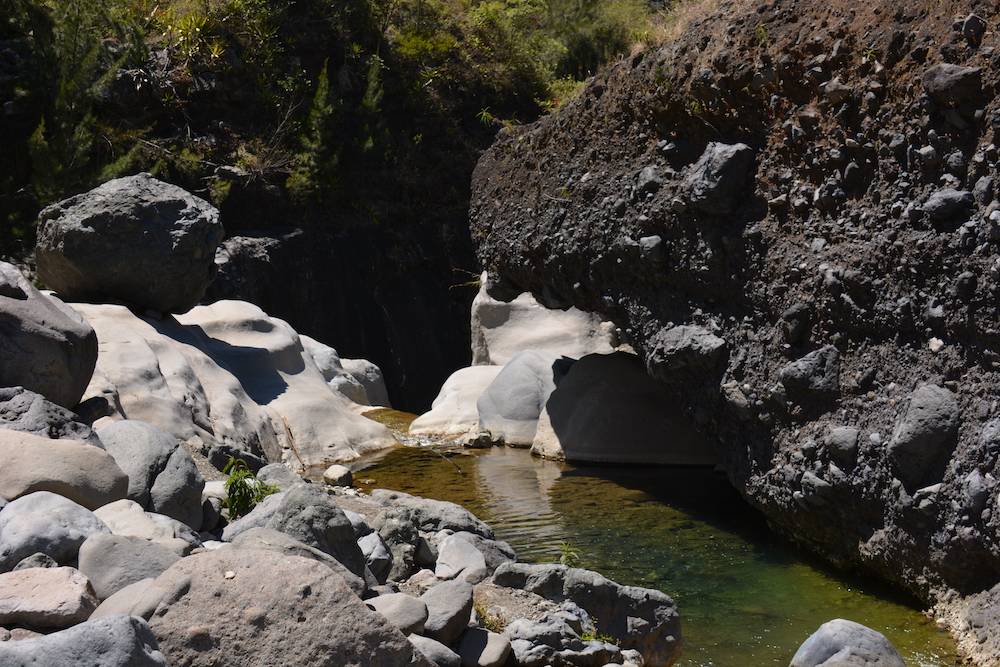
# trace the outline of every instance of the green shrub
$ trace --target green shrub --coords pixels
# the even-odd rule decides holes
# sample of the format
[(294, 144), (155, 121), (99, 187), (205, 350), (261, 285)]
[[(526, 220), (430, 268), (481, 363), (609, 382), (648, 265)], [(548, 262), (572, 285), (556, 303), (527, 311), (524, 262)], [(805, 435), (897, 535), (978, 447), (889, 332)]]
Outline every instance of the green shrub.
[(278, 492), (278, 487), (260, 482), (242, 459), (230, 458), (222, 472), (228, 476), (225, 482), (226, 498), (224, 506), (228, 511), (229, 519), (233, 520), (245, 515), (253, 510), (255, 506), (268, 496)]

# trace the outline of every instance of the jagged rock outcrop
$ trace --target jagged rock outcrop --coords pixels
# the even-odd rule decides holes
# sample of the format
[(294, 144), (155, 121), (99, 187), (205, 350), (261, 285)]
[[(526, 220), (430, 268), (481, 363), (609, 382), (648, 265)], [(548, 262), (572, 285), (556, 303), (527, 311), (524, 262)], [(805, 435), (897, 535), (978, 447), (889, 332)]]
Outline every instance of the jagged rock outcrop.
[(121, 301), (137, 307), (167, 313), (184, 313), (199, 303), (215, 273), (215, 252), (224, 234), (217, 210), (207, 202), (174, 185), (162, 182), (145, 173), (112, 180), (90, 191), (49, 206), (40, 213), (36, 257), (39, 279), (67, 300), (100, 302)]
[[(998, 270), (997, 129), (1000, 125), (994, 50), (933, 2), (852, 4), (783, 0), (705, 5), (668, 45), (639, 52), (599, 75), (566, 108), (530, 126), (509, 129), (480, 161), (474, 176), (471, 216), (474, 240), (496, 298), (510, 299), (527, 290), (548, 307), (577, 307), (613, 321), (701, 431), (719, 440), (721, 460), (735, 486), (783, 532), (834, 562), (852, 564), (900, 585), (927, 601), (986, 590), (1000, 580), (998, 469)], [(996, 26), (997, 8), (980, 3), (976, 25)], [(669, 334), (681, 325), (704, 331), (698, 337)]]

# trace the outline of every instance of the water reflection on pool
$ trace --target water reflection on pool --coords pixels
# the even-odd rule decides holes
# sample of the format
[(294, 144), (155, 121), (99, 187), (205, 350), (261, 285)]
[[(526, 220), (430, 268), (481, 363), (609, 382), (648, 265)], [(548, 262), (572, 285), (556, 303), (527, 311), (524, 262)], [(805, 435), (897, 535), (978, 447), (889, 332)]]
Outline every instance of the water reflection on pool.
[(729, 666), (786, 665), (797, 647), (820, 624), (837, 616), (854, 620), (886, 633), (910, 665), (959, 665), (950, 636), (916, 610), (880, 587), (835, 576), (767, 532), (760, 519), (719, 475), (704, 469), (580, 468), (532, 458), (527, 451), (497, 448), (446, 456), (429, 449), (397, 448), (355, 476), (361, 488), (389, 488), (462, 504), (491, 524), (500, 538), (512, 543), (523, 561), (557, 561), (562, 543), (571, 543), (584, 565), (620, 582), (662, 589), (674, 597), (681, 611), (685, 646), (680, 666)]

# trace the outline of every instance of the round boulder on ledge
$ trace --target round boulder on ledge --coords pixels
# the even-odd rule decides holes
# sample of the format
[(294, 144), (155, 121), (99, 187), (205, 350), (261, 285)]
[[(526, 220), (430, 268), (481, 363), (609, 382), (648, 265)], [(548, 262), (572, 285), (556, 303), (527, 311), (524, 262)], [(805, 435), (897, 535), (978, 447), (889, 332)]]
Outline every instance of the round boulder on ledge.
[(224, 235), (218, 211), (210, 204), (178, 187), (158, 180), (145, 172), (133, 176), (111, 180), (92, 190), (49, 206), (40, 213), (36, 257), (39, 279), (65, 299), (88, 302), (122, 301), (136, 307), (167, 313), (184, 313), (199, 303), (215, 273), (215, 252)]

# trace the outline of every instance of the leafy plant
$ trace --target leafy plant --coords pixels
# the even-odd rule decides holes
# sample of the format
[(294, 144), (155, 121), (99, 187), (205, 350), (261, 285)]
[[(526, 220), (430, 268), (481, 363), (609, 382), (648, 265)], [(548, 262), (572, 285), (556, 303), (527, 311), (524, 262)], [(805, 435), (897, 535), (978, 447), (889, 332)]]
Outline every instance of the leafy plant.
[(485, 605), (478, 601), (475, 601), (473, 606), (480, 626), (489, 631), (498, 634), (502, 634), (506, 628), (506, 624), (498, 617), (492, 614), (486, 609)]
[(559, 563), (567, 567), (578, 567), (580, 564), (580, 558), (578, 553), (574, 549), (572, 545), (567, 542), (560, 543), (560, 556)]
[(766, 26), (762, 23), (758, 23), (755, 28), (755, 38), (758, 44), (761, 48), (765, 48), (769, 45), (770, 41), (769, 35)]
[(228, 510), (230, 519), (235, 519), (248, 513), (265, 498), (279, 491), (278, 487), (261, 482), (249, 468), (244, 460), (230, 457), (222, 472), (228, 476), (225, 482), (226, 498), (224, 505)]

